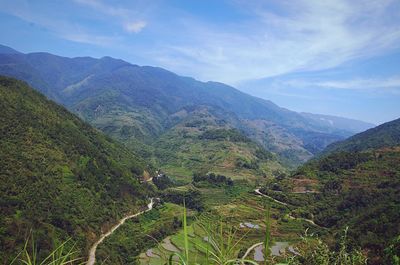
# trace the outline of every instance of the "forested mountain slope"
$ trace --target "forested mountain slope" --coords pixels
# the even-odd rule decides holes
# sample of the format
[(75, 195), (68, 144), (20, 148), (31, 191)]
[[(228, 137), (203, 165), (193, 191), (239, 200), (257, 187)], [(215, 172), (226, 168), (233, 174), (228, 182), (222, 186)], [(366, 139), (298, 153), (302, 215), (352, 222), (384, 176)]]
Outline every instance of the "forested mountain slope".
[[(344, 141), (329, 147), (322, 157), (311, 160), (297, 170), (291, 177), (280, 181), (279, 185), (286, 192), (300, 192), (305, 194), (298, 194), (296, 203), (303, 206), (299, 213), (313, 218), (318, 225), (339, 231), (348, 225), (349, 233), (354, 245), (360, 246), (370, 254), (370, 264), (383, 264), (384, 250), (396, 236), (400, 235), (400, 179), (400, 118), (356, 135)], [(290, 200), (294, 203), (292, 195)]]
[(10, 258), (16, 255), (16, 251), (22, 248), (31, 230), (42, 255), (70, 236), (78, 244), (77, 249), (81, 251), (80, 255), (85, 257), (87, 248), (99, 234), (102, 226), (113, 222), (124, 213), (137, 210), (147, 202), (147, 191), (139, 182), (138, 178), (142, 176), (147, 166), (144, 162), (125, 148), (82, 121), (76, 116), (29, 87), (24, 82), (0, 76), (0, 197), (0, 264), (9, 264)]

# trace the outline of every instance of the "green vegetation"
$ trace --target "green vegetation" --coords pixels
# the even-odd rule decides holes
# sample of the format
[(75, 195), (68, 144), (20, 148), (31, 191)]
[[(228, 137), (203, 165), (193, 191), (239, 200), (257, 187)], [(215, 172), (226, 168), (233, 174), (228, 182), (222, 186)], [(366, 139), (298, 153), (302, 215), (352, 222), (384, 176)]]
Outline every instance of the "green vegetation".
[(223, 175), (217, 175), (213, 173), (210, 173), (203, 175), (200, 173), (195, 173), (193, 176), (193, 183), (197, 184), (197, 186), (199, 182), (204, 182), (208, 183), (212, 185), (216, 185), (218, 186), (222, 185), (233, 186), (234, 183), (230, 177), (227, 177)]
[(183, 208), (183, 230), (180, 235), (175, 238), (180, 240), (174, 242), (172, 253), (168, 255), (166, 252), (169, 249), (161, 244), (157, 250), (149, 250), (152, 256), (151, 263), (141, 254), (141, 264), (166, 264), (170, 265), (174, 264), (185, 265), (210, 264), (220, 265), (233, 264), (260, 264), (259, 261), (252, 259), (249, 254), (258, 246), (263, 246), (264, 264), (299, 265), (329, 265), (333, 264), (338, 265), (366, 265), (367, 260), (364, 254), (357, 249), (349, 250), (349, 246), (347, 243), (347, 227), (341, 237), (338, 251), (332, 250), (317, 237), (305, 235), (297, 247), (299, 252), (282, 257), (281, 261), (277, 261), (272, 257), (269, 249), (271, 240), (270, 233), (270, 228), (271, 221), (269, 211), (270, 212), (268, 205), (265, 216), (265, 230), (264, 241), (243, 249), (243, 242), (248, 241), (248, 235), (250, 230), (243, 232), (240, 228), (234, 227), (223, 221), (214, 215), (203, 215), (199, 218), (191, 226), (187, 226), (186, 208)]
[(400, 235), (395, 238), (394, 238), (390, 244), (384, 251), (384, 260), (386, 264), (400, 265)]
[[(205, 237), (206, 244), (199, 244), (195, 246), (205, 253), (205, 257), (204, 264), (212, 264), (219, 265), (236, 264), (240, 263), (243, 264), (248, 263), (257, 265), (257, 263), (243, 258), (237, 258), (238, 248), (239, 244), (244, 238), (244, 236), (235, 241), (235, 236), (238, 230), (235, 230), (230, 227), (226, 229), (223, 222), (219, 222), (216, 226), (214, 222), (204, 223), (204, 219), (198, 223)], [(171, 254), (168, 260), (169, 265), (175, 264), (188, 265), (192, 263), (199, 264), (196, 262), (191, 262), (191, 257), (189, 254), (189, 237), (186, 214), (186, 209), (184, 206), (183, 213), (183, 224), (184, 256), (183, 256), (176, 252)], [(178, 261), (174, 260), (174, 257), (178, 257)]]
[[(128, 221), (103, 242), (98, 248), (96, 256), (96, 260), (98, 264), (122, 265), (127, 264), (136, 264), (139, 254), (145, 250), (154, 246), (170, 235), (182, 229), (182, 214), (183, 208), (178, 205), (170, 203), (160, 203), (153, 210), (144, 214), (137, 218)], [(190, 211), (188, 216), (192, 216), (196, 213)]]
[[(325, 237), (332, 246), (337, 241), (333, 238), (345, 227), (349, 227), (348, 242), (351, 247), (360, 247), (369, 255), (369, 264), (382, 264), (385, 256), (385, 249), (389, 248), (390, 241), (400, 234), (399, 222), (400, 218), (400, 198), (399, 194), (400, 186), (400, 146), (394, 146), (376, 149), (367, 149), (363, 151), (345, 151), (339, 150), (335, 152), (329, 153), (318, 159), (314, 159), (302, 166), (293, 173), (291, 177), (282, 177), (269, 182), (261, 191), (266, 194), (289, 205), (293, 209), (292, 216), (300, 218), (313, 219), (316, 224), (329, 229), (333, 234)], [(342, 144), (347, 147), (364, 134), (357, 135)], [(378, 131), (377, 138), (381, 136), (382, 132)], [(394, 121), (392, 125), (399, 122)], [(371, 140), (372, 135), (368, 134)], [(389, 261), (384, 264), (391, 264)]]
[(303, 239), (302, 243), (299, 247), (299, 254), (290, 258), (288, 264), (291, 265), (298, 265), (302, 264), (309, 265), (363, 265), (367, 264), (367, 258), (361, 251), (357, 249), (349, 250), (349, 246), (347, 240), (347, 234), (348, 230), (346, 228), (338, 243), (339, 243), (339, 249), (336, 251), (331, 249), (320, 239), (316, 237), (306, 235)]
[[(246, 192), (252, 190), (248, 183), (243, 183), (235, 181), (233, 186), (222, 186), (218, 185), (214, 186), (207, 182), (206, 185), (199, 189), (203, 195), (204, 203), (207, 207), (203, 212), (199, 213), (195, 219), (189, 223), (187, 230), (189, 241), (189, 248), (190, 264), (196, 262), (200, 264), (207, 264), (207, 246), (210, 260), (213, 256), (212, 251), (218, 256), (224, 256), (223, 260), (235, 259), (244, 255), (247, 249), (257, 243), (268, 241), (268, 245), (272, 246), (277, 242), (290, 242), (290, 244), (296, 244), (299, 240), (299, 235), (307, 228), (318, 231), (315, 227), (311, 226), (306, 222), (301, 220), (286, 218), (289, 212), (288, 208), (283, 207), (275, 202), (271, 202), (270, 214), (266, 216), (265, 212), (266, 203), (264, 198), (256, 196), (252, 193)], [(164, 242), (140, 255), (141, 264), (163, 264), (162, 260), (174, 253), (168, 245)], [(185, 241), (185, 234), (183, 230), (167, 238), (181, 256), (184, 257)], [(209, 245), (207, 237), (211, 234), (214, 243), (218, 248)], [(229, 252), (227, 248), (222, 248), (221, 243), (225, 244), (229, 241), (232, 248)], [(246, 259), (253, 259), (254, 250), (248, 254)], [(240, 192), (229, 195), (233, 188), (240, 190)], [(274, 257), (282, 261), (286, 257)], [(223, 231), (222, 236), (220, 232), (221, 226)], [(269, 233), (272, 237), (266, 237)], [(213, 261), (209, 264), (215, 264)]]
[[(150, 251), (152, 257), (157, 257), (160, 261), (153, 260), (152, 264), (169, 264), (190, 265), (211, 264), (216, 265), (239, 264), (252, 264), (257, 265), (261, 262), (248, 257), (249, 255), (257, 246), (263, 246), (263, 256), (268, 258), (261, 264), (290, 265), (363, 265), (367, 264), (367, 260), (364, 254), (356, 249), (350, 250), (346, 240), (347, 238), (347, 227), (341, 237), (338, 251), (332, 250), (317, 237), (307, 235), (307, 231), (301, 243), (297, 245), (298, 253), (287, 255), (280, 262), (271, 257), (271, 253), (269, 249), (270, 243), (270, 223), (269, 208), (267, 207), (265, 218), (265, 234), (264, 241), (253, 245), (243, 252), (241, 249), (241, 241), (246, 241), (246, 237), (249, 231), (243, 233), (237, 228), (231, 227), (221, 220), (215, 220), (215, 216), (207, 215), (202, 217), (196, 221), (197, 232), (202, 234), (194, 234), (193, 226), (188, 226), (187, 210), (184, 206), (182, 209), (183, 213), (182, 222), (183, 230), (182, 239), (184, 246), (179, 252), (173, 251), (169, 256), (160, 247), (158, 252)], [(66, 241), (59, 246), (41, 261), (36, 260), (37, 252), (33, 242), (32, 245), (32, 251), (29, 251), (27, 246), (29, 242), (27, 240), (23, 250), (14, 259), (10, 264), (11, 265), (17, 262), (28, 265), (61, 265), (84, 264), (83, 262), (79, 262), (80, 258), (75, 258), (76, 252), (72, 248), (64, 250)], [(132, 259), (124, 262), (119, 258), (115, 260), (113, 256), (109, 256), (100, 262), (103, 264), (136, 264), (136, 260)], [(152, 221), (154, 217), (149, 215), (139, 222), (146, 224), (142, 229), (155, 228)], [(140, 241), (130, 241), (131, 244), (147, 244), (139, 238), (135, 238)], [(398, 263), (398, 258), (395, 254), (392, 260)], [(178, 249), (173, 245), (170, 242), (168, 248)], [(141, 255), (141, 263), (146, 257)], [(157, 240), (157, 239), (149, 235), (152, 239)], [(134, 237), (139, 233), (131, 235)], [(390, 251), (393, 251), (393, 244)], [(113, 246), (109, 243), (108, 247)], [(198, 240), (199, 236), (202, 240)]]
[[(163, 168), (167, 174), (187, 181), (187, 176), (199, 172), (214, 172), (220, 175), (232, 176), (236, 179), (249, 179), (254, 181), (261, 176), (271, 176), (276, 172), (281, 172), (286, 170), (280, 163), (278, 158), (250, 139), (237, 130), (230, 128), (221, 129), (218, 124), (222, 122), (207, 110), (200, 110), (189, 117), (188, 117), (174, 127), (166, 134), (162, 135), (154, 145), (156, 150), (157, 164), (167, 166)], [(201, 127), (193, 127), (189, 121), (202, 121)]]
[(171, 202), (177, 204), (182, 204), (183, 201), (185, 201), (188, 208), (195, 209), (199, 211), (201, 211), (204, 209), (204, 205), (202, 200), (200, 191), (194, 188), (190, 187), (189, 188), (185, 190), (177, 189), (170, 189), (166, 190), (161, 194), (161, 198), (166, 201)]
[(319, 192), (313, 195), (313, 202), (304, 208), (313, 215), (316, 222), (324, 226), (339, 229), (346, 226), (350, 227), (349, 237), (352, 243), (368, 250), (371, 257), (383, 257), (383, 251), (391, 239), (400, 234), (400, 228), (397, 223), (400, 218), (400, 198), (399, 194), (400, 186), (400, 148), (396, 147), (358, 153), (334, 153), (318, 161), (313, 161), (299, 169), (294, 178), (314, 177), (318, 179)]
[[(158, 264), (162, 260), (168, 260), (163, 254), (154, 249), (157, 243), (168, 248), (174, 246), (175, 237), (169, 237), (180, 231), (182, 228), (182, 203), (185, 199), (188, 212), (188, 220), (187, 221), (190, 231), (192, 226), (196, 221), (195, 216), (202, 216), (208, 212), (212, 207), (212, 205), (219, 205), (226, 201), (230, 201), (239, 197), (249, 190), (246, 186), (249, 183), (240, 181), (233, 186), (214, 186), (209, 183), (205, 186), (198, 188), (191, 185), (169, 188), (159, 191), (160, 201), (153, 210), (135, 219), (129, 220), (102, 243), (97, 250), (97, 261), (106, 264), (136, 264), (138, 257), (141, 261), (149, 258), (144, 250), (154, 248), (148, 253), (150, 256), (163, 257), (154, 260), (151, 264)], [(213, 198), (207, 194), (221, 194)], [(183, 238), (178, 240), (184, 243)], [(213, 204), (208, 200), (212, 200)]]
[(73, 238), (80, 252), (80, 256), (85, 256), (87, 248), (98, 236), (102, 227), (105, 228), (126, 213), (135, 211), (145, 203), (149, 190), (146, 185), (140, 185), (139, 180), (145, 168), (144, 162), (121, 145), (113, 141), (88, 125), (62, 107), (45, 98), (22, 82), (9, 78), (0, 77), (0, 106), (2, 113), (0, 117), (0, 210), (0, 250), (1, 264), (8, 263), (24, 243), (31, 229), (37, 245), (40, 250), (39, 261), (57, 245), (69, 238)]
[[(251, 143), (250, 142), (252, 141), (250, 139), (246, 137), (235, 129), (215, 129), (211, 130), (208, 130), (203, 133), (199, 136), (199, 139), (210, 140), (215, 140), (222, 141), (226, 140), (226, 141)], [(270, 158), (272, 158), (272, 154), (269, 154)]]
[(173, 187), (177, 185), (175, 181), (170, 178), (170, 177), (164, 174), (158, 174), (157, 176), (153, 177), (152, 181), (156, 187), (160, 190), (164, 190), (168, 188)]

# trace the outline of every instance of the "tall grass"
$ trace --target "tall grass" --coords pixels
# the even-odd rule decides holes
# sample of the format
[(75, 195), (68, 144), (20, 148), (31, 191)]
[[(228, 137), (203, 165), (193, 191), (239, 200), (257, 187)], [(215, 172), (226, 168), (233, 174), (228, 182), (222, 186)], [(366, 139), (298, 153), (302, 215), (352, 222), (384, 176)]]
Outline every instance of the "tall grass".
[(264, 264), (267, 265), (267, 261), (269, 256), (270, 256), (270, 251), (269, 247), (271, 239), (271, 224), (270, 213), (271, 207), (269, 203), (266, 203), (265, 208), (266, 208), (265, 213), (265, 217), (264, 221), (265, 227), (264, 248)]
[[(207, 236), (206, 235), (207, 241), (206, 247), (197, 243), (196, 246), (205, 252), (205, 265), (212, 264), (218, 265), (239, 264), (250, 264), (259, 265), (255, 261), (237, 257), (239, 250), (239, 243), (245, 238), (246, 234), (242, 235), (239, 239), (236, 239), (238, 230), (231, 227), (226, 227), (224, 223), (221, 219), (217, 225), (209, 223), (198, 223), (199, 226)], [(168, 261), (168, 265), (178, 264), (179, 265), (194, 265), (198, 264), (189, 256), (189, 236), (187, 226), (187, 220), (186, 207), (184, 207), (183, 214), (184, 249), (184, 257), (179, 253), (175, 253), (171, 254)], [(173, 259), (177, 256), (177, 260)]]
[(78, 252), (74, 250), (74, 246), (70, 247), (65, 246), (70, 240), (66, 241), (60, 245), (55, 249), (47, 256), (41, 259), (38, 256), (37, 248), (34, 241), (33, 236), (31, 240), (28, 238), (25, 243), (22, 251), (11, 261), (10, 265), (21, 265), (19, 264), (28, 265), (70, 265), (85, 264), (82, 262), (82, 258), (76, 258)]
[(189, 243), (188, 238), (187, 221), (187, 215), (185, 202), (184, 200), (183, 207), (184, 205), (183, 214), (183, 222), (184, 236), (185, 234), (184, 239), (185, 257), (187, 262), (189, 262)]
[[(187, 211), (185, 201), (184, 199), (183, 204), (183, 221), (184, 241), (184, 256), (183, 256), (179, 253), (174, 252), (174, 253), (170, 255), (168, 262), (169, 265), (176, 264), (189, 265), (189, 240), (187, 222)], [(174, 261), (174, 257), (178, 257), (178, 261)]]

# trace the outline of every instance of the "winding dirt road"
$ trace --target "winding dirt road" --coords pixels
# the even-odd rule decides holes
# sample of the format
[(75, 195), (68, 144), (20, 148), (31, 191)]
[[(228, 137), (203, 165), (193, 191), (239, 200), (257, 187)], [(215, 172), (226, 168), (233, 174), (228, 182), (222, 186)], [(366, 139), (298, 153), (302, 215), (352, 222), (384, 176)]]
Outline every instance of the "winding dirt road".
[(119, 221), (116, 225), (112, 227), (109, 231), (104, 234), (93, 244), (91, 248), (90, 247), (88, 262), (87, 260), (86, 265), (93, 265), (95, 264), (96, 256), (96, 250), (99, 244), (101, 244), (104, 239), (109, 236), (123, 224), (127, 220), (138, 216), (146, 212), (151, 210), (153, 207), (154, 201), (152, 197), (150, 201), (151, 202), (147, 205), (147, 209), (143, 211), (139, 212), (135, 214), (126, 216), (120, 220)]

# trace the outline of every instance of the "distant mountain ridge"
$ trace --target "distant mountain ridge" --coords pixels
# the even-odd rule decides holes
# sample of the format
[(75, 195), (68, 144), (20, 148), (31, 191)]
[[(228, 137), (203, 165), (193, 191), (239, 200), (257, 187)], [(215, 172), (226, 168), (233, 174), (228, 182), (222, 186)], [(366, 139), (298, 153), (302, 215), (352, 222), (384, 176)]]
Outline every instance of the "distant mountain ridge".
[(331, 126), (332, 128), (341, 129), (344, 131), (349, 131), (357, 133), (362, 132), (368, 129), (372, 128), (376, 126), (375, 124), (365, 122), (353, 119), (346, 118), (329, 115), (315, 114), (303, 112), (299, 113), (305, 117), (309, 118), (326, 126)]
[(391, 121), (370, 129), (364, 132), (355, 135), (345, 140), (334, 143), (328, 146), (321, 154), (326, 155), (337, 152), (357, 152), (377, 149), (381, 148), (397, 146), (400, 145), (400, 118), (395, 120)]
[[(153, 148), (152, 144), (162, 135), (184, 120), (179, 114), (187, 107), (205, 106), (210, 109), (222, 109), (224, 114), (222, 118), (226, 123), (225, 127), (236, 129), (271, 152), (278, 154), (282, 161), (292, 166), (302, 163), (334, 141), (341, 140), (356, 133), (351, 127), (347, 130), (340, 126), (336, 127), (295, 112), (282, 108), (269, 101), (251, 96), (225, 84), (214, 82), (201, 82), (189, 77), (182, 77), (161, 68), (135, 65), (109, 57), (98, 59), (87, 57), (67, 58), (45, 53), (16, 54), (0, 53), (0, 74), (14, 77), (25, 81), (52, 99), (62, 104), (108, 134), (124, 142), (132, 148), (139, 148), (143, 154), (149, 154)], [(175, 135), (176, 140), (180, 137)]]

